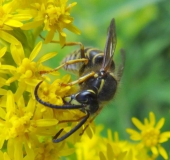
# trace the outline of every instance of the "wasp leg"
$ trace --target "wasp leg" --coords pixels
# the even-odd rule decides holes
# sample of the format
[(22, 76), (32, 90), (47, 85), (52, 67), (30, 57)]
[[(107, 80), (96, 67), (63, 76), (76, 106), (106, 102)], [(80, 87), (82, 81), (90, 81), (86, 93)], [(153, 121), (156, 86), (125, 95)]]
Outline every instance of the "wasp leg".
[(46, 102), (45, 102), (41, 99), (39, 98), (38, 93), (38, 89), (40, 85), (43, 81), (39, 82), (35, 88), (34, 93), (36, 100), (41, 104), (51, 108), (58, 109), (80, 109), (86, 106), (82, 105), (75, 105), (73, 104), (63, 105), (59, 106), (61, 105), (56, 105)]
[(71, 85), (79, 84), (85, 81), (91, 77), (95, 75), (95, 72), (91, 71), (93, 72), (91, 72), (88, 74), (79, 78), (79, 79), (74, 81), (67, 84), (68, 85), (73, 86)]
[(72, 46), (79, 45), (80, 47), (81, 54), (81, 58), (85, 58), (84, 49), (84, 45), (80, 42), (68, 42), (66, 43), (65, 43), (63, 47), (68, 46)]
[(75, 63), (84, 62), (86, 65), (88, 63), (88, 59), (84, 58), (80, 59), (70, 60), (62, 64), (56, 68), (52, 70), (46, 71), (42, 71), (38, 72), (41, 74), (45, 74), (49, 73), (54, 72), (65, 66), (67, 66)]
[[(64, 44), (62, 48), (66, 46), (70, 46), (79, 45), (80, 47), (81, 53), (81, 57), (84, 58), (85, 58), (84, 49), (84, 45), (80, 42), (68, 42)], [(60, 43), (60, 41), (52, 40), (51, 39), (50, 43)], [(41, 34), (39, 35), (40, 37), (41, 38), (45, 41), (45, 39)]]
[(90, 119), (88, 123), (84, 128), (80, 134), (79, 133), (80, 136), (84, 134), (85, 130), (88, 128), (89, 124), (93, 122), (93, 121), (99, 114), (102, 109), (102, 107), (98, 109), (98, 110), (93, 117), (93, 118)]
[(87, 120), (89, 118), (90, 114), (88, 111), (87, 114), (76, 126), (67, 133), (61, 137), (59, 139), (58, 137), (61, 133), (63, 130), (62, 128), (53, 138), (53, 142), (56, 143), (60, 142), (67, 138), (80, 128)]

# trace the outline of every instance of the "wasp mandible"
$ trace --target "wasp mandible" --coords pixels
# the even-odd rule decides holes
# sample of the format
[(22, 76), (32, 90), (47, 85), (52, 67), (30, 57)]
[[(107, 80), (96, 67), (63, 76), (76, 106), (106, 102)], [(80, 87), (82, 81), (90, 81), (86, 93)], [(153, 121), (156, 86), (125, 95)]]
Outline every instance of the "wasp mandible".
[(62, 106), (51, 104), (40, 99), (38, 95), (38, 91), (39, 87), (42, 82), (38, 83), (38, 84), (35, 88), (34, 94), (37, 101), (43, 105), (51, 108), (58, 109), (79, 109), (86, 114), (80, 121), (76, 126), (67, 133), (59, 138), (58, 138), (63, 129), (62, 129), (53, 137), (53, 142), (57, 143), (62, 141), (68, 137), (80, 128), (87, 120), (90, 117), (98, 114), (105, 104), (113, 98), (115, 94), (124, 69), (125, 54), (122, 49), (122, 62), (117, 71), (115, 71), (115, 63), (113, 60), (113, 58), (116, 46), (116, 38), (115, 21), (116, 20), (112, 19), (109, 26), (108, 31), (104, 52), (97, 49), (91, 48), (86, 48), (80, 43), (71, 42), (73, 43), (68, 43), (65, 45), (81, 45), (80, 49), (70, 54), (64, 59), (62, 64), (52, 71), (57, 70), (62, 67), (66, 69), (71, 71), (78, 72), (79, 76), (79, 79), (68, 84), (69, 85), (79, 84), (80, 89), (79, 92), (63, 98), (64, 104)]

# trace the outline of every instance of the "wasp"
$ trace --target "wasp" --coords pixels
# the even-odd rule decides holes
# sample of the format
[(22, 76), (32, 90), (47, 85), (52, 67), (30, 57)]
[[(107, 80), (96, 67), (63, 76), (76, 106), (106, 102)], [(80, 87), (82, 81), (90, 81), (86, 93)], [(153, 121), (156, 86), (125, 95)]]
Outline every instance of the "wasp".
[(113, 99), (119, 84), (124, 68), (125, 54), (123, 50), (121, 52), (122, 57), (122, 61), (116, 73), (115, 68), (115, 63), (113, 60), (117, 40), (116, 39), (115, 21), (116, 20), (112, 19), (108, 29), (108, 33), (105, 46), (104, 51), (101, 51), (97, 49), (91, 48), (86, 48), (80, 43), (69, 43), (66, 45), (81, 45), (80, 49), (67, 56), (63, 61), (62, 65), (53, 70), (57, 70), (62, 67), (68, 70), (79, 73), (79, 79), (70, 83), (69, 85), (79, 84), (80, 89), (77, 93), (67, 96), (63, 98), (64, 103), (65, 104), (61, 106), (52, 104), (44, 101), (40, 99), (38, 95), (38, 91), (39, 87), (42, 82), (38, 83), (35, 89), (34, 94), (37, 101), (41, 104), (51, 108), (58, 109), (78, 109), (85, 113), (85, 115), (74, 128), (59, 138), (58, 138), (63, 129), (60, 130), (53, 138), (53, 142), (56, 143), (60, 142), (64, 140), (71, 135), (76, 131), (87, 121), (89, 117), (95, 117), (101, 110), (106, 103)]

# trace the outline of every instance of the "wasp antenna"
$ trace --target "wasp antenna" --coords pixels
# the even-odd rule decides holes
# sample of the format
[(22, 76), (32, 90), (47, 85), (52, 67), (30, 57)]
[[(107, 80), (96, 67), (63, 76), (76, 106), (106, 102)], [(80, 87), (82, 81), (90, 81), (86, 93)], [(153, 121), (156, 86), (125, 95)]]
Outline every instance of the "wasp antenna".
[(71, 104), (65, 105), (58, 105), (52, 104), (48, 102), (46, 102), (39, 98), (38, 93), (38, 89), (40, 85), (43, 81), (39, 82), (35, 88), (34, 93), (34, 95), (37, 101), (41, 104), (50, 108), (59, 109), (80, 109), (84, 107), (83, 105), (76, 105), (72, 104), (71, 106)]
[(58, 132), (57, 133), (53, 138), (53, 139), (57, 139), (58, 137), (64, 129), (63, 128)]

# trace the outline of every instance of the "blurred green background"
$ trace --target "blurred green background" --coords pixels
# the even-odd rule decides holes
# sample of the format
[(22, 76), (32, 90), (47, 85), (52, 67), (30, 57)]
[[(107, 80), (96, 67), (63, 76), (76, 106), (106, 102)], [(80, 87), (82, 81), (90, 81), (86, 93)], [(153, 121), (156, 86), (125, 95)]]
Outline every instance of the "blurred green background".
[[(169, 110), (170, 106), (170, 1), (168, 0), (120, 0), (89, 0), (81, 1), (79, 0), (77, 6), (73, 7), (71, 14), (75, 19), (74, 23), (81, 31), (81, 35), (79, 36), (67, 31), (67, 41), (77, 41), (81, 42), (86, 46), (96, 47), (102, 50), (104, 49), (108, 27), (111, 19), (114, 17), (116, 21), (117, 39), (117, 46), (115, 56), (115, 61), (120, 58), (120, 49), (123, 48), (126, 50), (126, 63), (123, 78), (116, 96), (102, 111), (95, 121), (98, 124), (102, 124), (106, 127), (102, 133), (104, 137), (108, 128), (119, 132), (120, 139), (128, 139), (129, 135), (126, 133), (125, 128), (134, 127), (131, 121), (131, 117), (136, 117), (142, 121), (143, 121), (144, 117), (148, 117), (150, 110), (154, 112), (158, 121), (161, 117), (165, 117), (166, 121), (162, 131), (170, 130), (170, 114)], [(79, 47), (65, 47), (63, 50), (58, 44), (50, 44), (52, 45), (42, 52), (48, 53), (47, 52), (56, 50), (59, 54), (50, 62), (46, 65), (53, 67), (57, 67), (65, 56)], [(163, 145), (170, 154), (170, 141)], [(70, 3), (75, 1), (67, 1)]]

